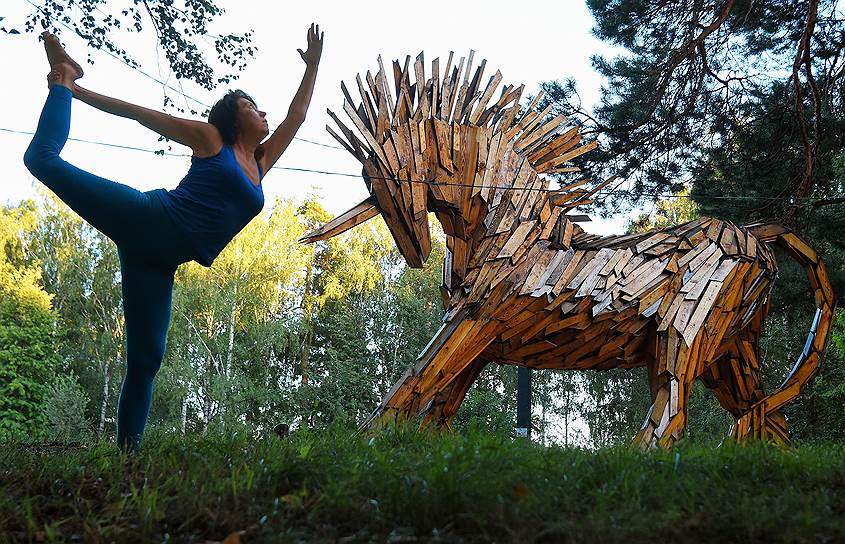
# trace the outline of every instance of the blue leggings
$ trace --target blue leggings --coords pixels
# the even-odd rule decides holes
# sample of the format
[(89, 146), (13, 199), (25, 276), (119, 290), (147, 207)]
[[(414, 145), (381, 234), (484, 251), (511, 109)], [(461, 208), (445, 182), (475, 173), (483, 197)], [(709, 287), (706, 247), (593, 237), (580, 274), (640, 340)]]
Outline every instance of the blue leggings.
[(120, 447), (132, 451), (140, 445), (151, 404), (154, 378), (164, 357), (167, 331), (171, 317), (172, 293), (175, 272), (178, 265), (193, 258), (193, 252), (186, 237), (173, 224), (156, 196), (88, 173), (62, 160), (59, 155), (69, 134), (72, 93), (68, 88), (55, 84), (50, 90), (39, 121), (37, 131), (23, 159), (30, 172), (84, 219), (116, 243), (121, 267), (127, 366), (119, 400), (117, 422), (117, 440)]

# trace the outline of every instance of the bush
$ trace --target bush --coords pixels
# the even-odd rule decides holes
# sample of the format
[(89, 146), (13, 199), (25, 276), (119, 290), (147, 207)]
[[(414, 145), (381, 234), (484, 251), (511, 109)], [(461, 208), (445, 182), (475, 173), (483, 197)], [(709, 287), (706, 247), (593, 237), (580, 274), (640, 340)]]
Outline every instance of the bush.
[(46, 419), (46, 430), (47, 438), (54, 441), (67, 442), (87, 441), (93, 436), (93, 430), (91, 425), (84, 415), (89, 399), (74, 375), (68, 376), (58, 376), (48, 388), (44, 410)]

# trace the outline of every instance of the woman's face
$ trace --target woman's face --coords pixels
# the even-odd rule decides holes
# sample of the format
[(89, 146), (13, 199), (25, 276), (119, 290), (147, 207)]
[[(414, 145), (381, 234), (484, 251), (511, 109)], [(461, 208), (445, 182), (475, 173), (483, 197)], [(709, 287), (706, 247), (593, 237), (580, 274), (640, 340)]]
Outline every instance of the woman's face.
[(238, 101), (238, 124), (240, 131), (243, 135), (255, 135), (259, 137), (259, 140), (263, 140), (269, 133), (269, 128), (266, 119), (266, 113), (260, 110), (249, 100), (241, 97)]

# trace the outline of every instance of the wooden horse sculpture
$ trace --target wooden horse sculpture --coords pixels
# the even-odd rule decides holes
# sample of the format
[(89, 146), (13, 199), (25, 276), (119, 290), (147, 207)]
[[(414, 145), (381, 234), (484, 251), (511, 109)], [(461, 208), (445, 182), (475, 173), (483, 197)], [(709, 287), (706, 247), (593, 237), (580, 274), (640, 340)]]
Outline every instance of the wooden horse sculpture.
[[(410, 267), (421, 267), (431, 251), (428, 212), (433, 212), (447, 236), (442, 291), (446, 312), (442, 326), (364, 426), (375, 426), (396, 419), (420, 416), (425, 424), (448, 425), (473, 381), (489, 362), (516, 364), (538, 369), (598, 369), (647, 367), (653, 403), (634, 442), (642, 448), (671, 447), (685, 428), (688, 397), (695, 378), (700, 378), (736, 420), (731, 435), (738, 440), (751, 437), (788, 443), (788, 433), (781, 407), (798, 395), (802, 386), (818, 371), (836, 302), (825, 268), (814, 250), (788, 229), (771, 223), (741, 227), (706, 216), (679, 226), (639, 234), (603, 237), (585, 233), (566, 212), (589, 202), (606, 183), (585, 190), (586, 180), (577, 180), (554, 191), (540, 174), (578, 171), (564, 164), (595, 147), (596, 143), (582, 144), (577, 128), (566, 128), (564, 116), (549, 119), (550, 109), (536, 111), (539, 95), (520, 116), (521, 87), (506, 86), (496, 100), (493, 95), (502, 78), (498, 71), (483, 85), (484, 60), (472, 74), (473, 52), (464, 67), (464, 57), (454, 66), (451, 52), (442, 75), (436, 58), (427, 78), (422, 52), (414, 64), (393, 62), (392, 89), (380, 57), (378, 73), (356, 78), (362, 100), (357, 107), (344, 84), (344, 109), (358, 135), (329, 110), (340, 131), (326, 128), (363, 166), (363, 176), (371, 197), (302, 239), (307, 242), (328, 239), (380, 213)], [(806, 269), (818, 309), (805, 348), (783, 387), (768, 395), (762, 387), (758, 344), (777, 267), (770, 244), (780, 245)]]

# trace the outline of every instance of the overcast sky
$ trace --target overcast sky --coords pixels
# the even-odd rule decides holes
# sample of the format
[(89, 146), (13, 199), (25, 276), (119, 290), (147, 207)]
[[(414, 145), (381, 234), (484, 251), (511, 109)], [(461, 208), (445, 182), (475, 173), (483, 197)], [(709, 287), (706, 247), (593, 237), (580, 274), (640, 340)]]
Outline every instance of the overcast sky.
[[(591, 35), (592, 18), (582, 1), (534, 2), (446, 2), (402, 3), (377, 1), (300, 3), (303, 7), (292, 7), (292, 2), (218, 1), (227, 11), (212, 29), (219, 33), (253, 30), (258, 52), (236, 85), (253, 95), (273, 127), (282, 120), (303, 74), (304, 65), (295, 49), (306, 47), (306, 31), (311, 22), (318, 22), (325, 33), (325, 44), (314, 96), (306, 121), (297, 136), (324, 143), (335, 144), (324, 128), (329, 121), (325, 108), (342, 111), (341, 80), (354, 83), (355, 73), (377, 70), (376, 58), (380, 53), (386, 62), (424, 51), (427, 63), (439, 55), (442, 67), (451, 50), (460, 58), (474, 48), (477, 60), (488, 59), (484, 80), (500, 68), (504, 84), (525, 84), (528, 94), (537, 93), (541, 81), (575, 77), (586, 105), (596, 103), (601, 82), (590, 66), (590, 55), (609, 51)], [(33, 33), (16, 36), (0, 35), (0, 48), (5, 84), (0, 86), (1, 128), (33, 132), (46, 94), (47, 64), (41, 44)], [(142, 190), (175, 187), (188, 169), (189, 158), (167, 157), (70, 141), (62, 157), (81, 168)], [(60, 36), (71, 55), (82, 63), (89, 52), (95, 64), (86, 64), (81, 84), (93, 90), (153, 108), (161, 108), (163, 92), (160, 85), (100, 51), (87, 51), (83, 42), (66, 31)], [(367, 196), (362, 179), (277, 170), (266, 175), (263, 184), (268, 203), (277, 196), (299, 199), (316, 192), (331, 212), (340, 213)], [(71, 129), (71, 137), (149, 149), (161, 149), (156, 136), (133, 121), (112, 117), (75, 101)], [(33, 194), (36, 183), (21, 161), (30, 137), (0, 131), (0, 158), (4, 174), (0, 179), (0, 203), (13, 203)], [(357, 162), (344, 151), (295, 141), (276, 166), (355, 173), (361, 170)], [(117, 32), (112, 39), (139, 59), (145, 71), (176, 86), (163, 58), (157, 63), (155, 43), (151, 31), (140, 36)], [(26, 0), (3, 0), (4, 25), (20, 21), (34, 9)], [(209, 105), (226, 89), (209, 92), (185, 82), (185, 93)], [(599, 233), (621, 232), (625, 217), (610, 221), (596, 221), (586, 229)], [(174, 144), (174, 153), (190, 153), (189, 149)]]

